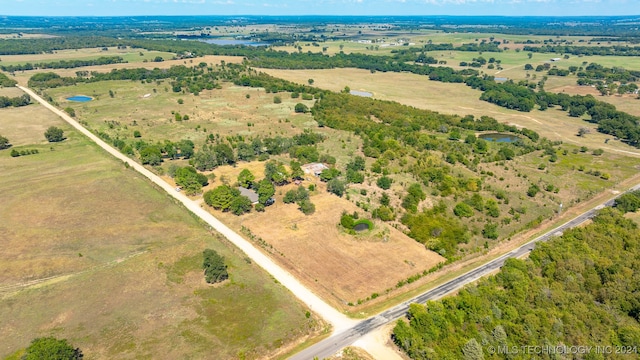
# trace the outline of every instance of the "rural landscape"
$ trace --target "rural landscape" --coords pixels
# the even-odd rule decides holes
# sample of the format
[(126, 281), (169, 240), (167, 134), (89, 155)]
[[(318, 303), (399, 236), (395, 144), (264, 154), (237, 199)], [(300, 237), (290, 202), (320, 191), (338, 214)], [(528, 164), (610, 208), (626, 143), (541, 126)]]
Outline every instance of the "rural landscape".
[(228, 16), (65, 17), (5, 16), (0, 26), (0, 195), (0, 358), (7, 359), (483, 359), (637, 359), (640, 345), (640, 41), (637, 17), (329, 16)]

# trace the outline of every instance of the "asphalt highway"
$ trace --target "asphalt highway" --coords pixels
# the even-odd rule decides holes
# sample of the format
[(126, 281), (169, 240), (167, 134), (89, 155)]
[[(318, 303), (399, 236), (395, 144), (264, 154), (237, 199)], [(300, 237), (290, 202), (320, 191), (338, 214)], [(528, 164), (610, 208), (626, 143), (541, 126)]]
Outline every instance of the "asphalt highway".
[[(351, 345), (365, 335), (383, 326), (404, 316), (408, 311), (410, 304), (415, 303), (425, 303), (431, 300), (436, 300), (476, 280), (493, 272), (503, 266), (506, 260), (510, 258), (520, 258), (533, 250), (537, 242), (546, 241), (553, 237), (561, 235), (563, 231), (577, 226), (594, 217), (599, 209), (609, 206), (613, 206), (615, 199), (611, 199), (534, 239), (515, 249), (514, 250), (432, 289), (421, 294), (407, 301), (393, 307), (379, 314), (362, 321), (349, 328), (330, 337), (290, 357), (291, 360), (311, 360), (315, 358), (322, 359), (333, 355), (343, 348)], [(630, 190), (632, 191), (640, 189), (640, 184)]]

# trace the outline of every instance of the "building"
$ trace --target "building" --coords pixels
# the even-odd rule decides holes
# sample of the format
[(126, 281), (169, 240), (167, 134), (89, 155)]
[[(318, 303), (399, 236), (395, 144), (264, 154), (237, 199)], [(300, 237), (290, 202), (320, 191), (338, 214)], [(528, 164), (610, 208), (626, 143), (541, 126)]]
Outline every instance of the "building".
[(301, 166), (303, 170), (306, 174), (312, 174), (316, 176), (319, 176), (322, 171), (326, 169), (328, 169), (328, 167), (321, 163), (310, 163)]
[(259, 198), (258, 194), (254, 191), (253, 190), (242, 187), (241, 187), (236, 188), (240, 191), (241, 195), (246, 196), (250, 200), (252, 204), (257, 204), (259, 199)]

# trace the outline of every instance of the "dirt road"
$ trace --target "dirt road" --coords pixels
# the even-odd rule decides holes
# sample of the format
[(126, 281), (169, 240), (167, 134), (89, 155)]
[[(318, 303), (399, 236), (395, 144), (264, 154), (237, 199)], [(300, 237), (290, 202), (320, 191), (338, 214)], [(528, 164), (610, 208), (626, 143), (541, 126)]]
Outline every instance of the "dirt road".
[(81, 125), (68, 115), (47, 102), (30, 89), (18, 85), (19, 88), (52, 112), (59, 116), (81, 133), (85, 135), (111, 155), (124, 162), (179, 201), (190, 211), (196, 215), (225, 237), (247, 255), (252, 261), (260, 266), (281, 284), (291, 291), (296, 297), (313, 311), (333, 326), (333, 331), (337, 332), (349, 328), (357, 322), (350, 319), (326, 303), (302, 284), (288, 272), (274, 262), (250, 243), (225, 225), (207, 211), (201, 207), (197, 201), (193, 201), (181, 193), (176, 192), (174, 188), (140, 164), (131, 159), (106, 143)]

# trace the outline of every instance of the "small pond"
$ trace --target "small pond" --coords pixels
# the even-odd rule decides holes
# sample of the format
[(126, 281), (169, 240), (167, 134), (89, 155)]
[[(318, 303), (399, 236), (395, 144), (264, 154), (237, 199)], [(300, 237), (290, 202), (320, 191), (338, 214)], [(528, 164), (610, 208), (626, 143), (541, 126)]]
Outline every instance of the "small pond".
[(212, 39), (208, 40), (202, 40), (202, 41), (210, 44), (221, 45), (237, 45), (258, 46), (266, 46), (270, 45), (268, 43), (251, 41), (252, 40), (238, 40), (218, 39)]
[(369, 225), (365, 223), (359, 223), (354, 226), (354, 230), (357, 232), (366, 231), (364, 230), (369, 230)]
[(350, 90), (350, 94), (353, 95), (365, 97), (372, 97), (373, 95), (372, 93), (364, 91)]
[(66, 99), (70, 101), (81, 102), (87, 102), (93, 100), (93, 98), (91, 97), (86, 96), (82, 95), (76, 95), (78, 96), (74, 96), (66, 98)]
[(482, 134), (478, 137), (488, 141), (503, 143), (512, 143), (520, 140), (521, 139), (517, 136), (509, 134), (491, 133), (487, 133), (489, 134)]

